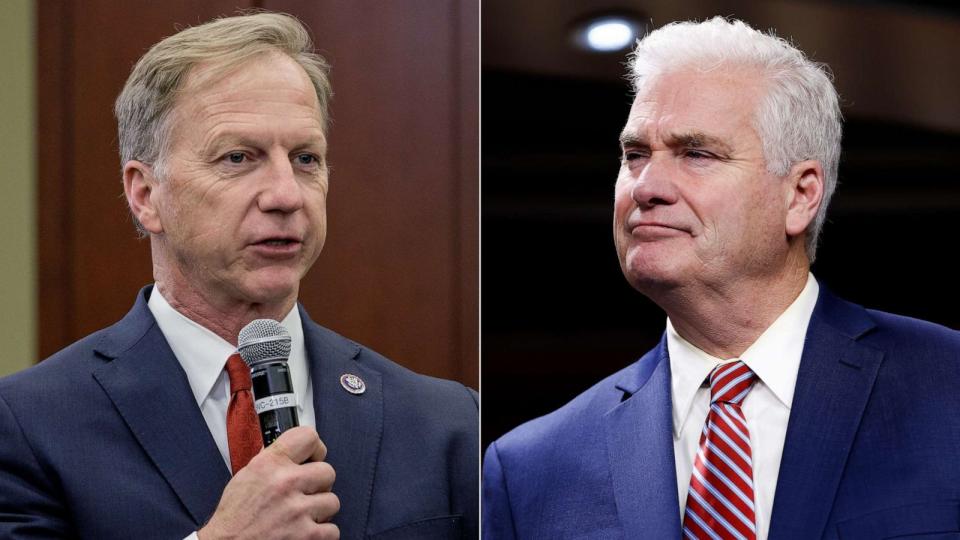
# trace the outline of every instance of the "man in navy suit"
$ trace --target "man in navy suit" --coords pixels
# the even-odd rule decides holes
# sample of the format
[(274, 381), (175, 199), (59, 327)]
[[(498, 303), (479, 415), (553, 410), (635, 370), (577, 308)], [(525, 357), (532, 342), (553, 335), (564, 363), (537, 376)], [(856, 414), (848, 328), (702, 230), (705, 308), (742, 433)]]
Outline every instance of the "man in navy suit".
[(672, 23), (640, 40), (630, 64), (636, 97), (621, 136), (622, 160), (615, 193), (614, 238), (623, 273), (632, 286), (656, 302), (669, 316), (661, 344), (625, 369), (606, 378), (557, 411), (516, 428), (487, 448), (483, 469), (483, 532), (488, 539), (610, 538), (615, 539), (725, 538), (762, 539), (958, 537), (960, 530), (960, 333), (936, 325), (862, 308), (833, 296), (808, 272), (836, 180), (841, 136), (839, 101), (827, 72), (786, 42), (736, 21), (717, 18), (700, 23)]
[[(312, 322), (297, 301), (300, 280), (320, 254), (325, 236), (327, 102), (330, 95), (326, 63), (314, 53), (306, 29), (292, 16), (264, 13), (222, 19), (183, 31), (158, 43), (139, 61), (116, 103), (124, 189), (136, 225), (151, 241), (155, 283), (141, 291), (132, 310), (121, 321), (74, 344), (35, 367), (0, 382), (0, 538), (200, 538), (475, 538), (478, 530), (478, 414), (476, 394), (460, 384), (418, 375)], [(249, 393), (249, 371), (234, 354), (239, 329), (257, 317), (276, 319), (291, 333), (290, 369), (302, 423), (259, 452), (259, 434)]]

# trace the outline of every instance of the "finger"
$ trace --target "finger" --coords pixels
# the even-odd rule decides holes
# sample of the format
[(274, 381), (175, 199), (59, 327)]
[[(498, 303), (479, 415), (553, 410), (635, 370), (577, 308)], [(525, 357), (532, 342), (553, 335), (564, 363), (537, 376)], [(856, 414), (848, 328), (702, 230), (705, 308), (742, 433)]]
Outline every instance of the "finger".
[(323, 492), (305, 496), (308, 498), (309, 512), (314, 522), (319, 523), (325, 523), (330, 521), (340, 509), (340, 501), (336, 494), (329, 492)]
[(332, 523), (321, 523), (316, 525), (312, 538), (319, 540), (338, 540), (340, 537), (340, 532), (338, 526)]
[(308, 462), (299, 466), (297, 470), (297, 487), (302, 493), (309, 494), (331, 491), (336, 477), (335, 469), (328, 462)]
[(300, 426), (284, 432), (272, 445), (263, 450), (284, 456), (294, 463), (299, 464), (308, 461), (323, 461), (326, 455), (326, 449), (315, 429), (308, 426)]

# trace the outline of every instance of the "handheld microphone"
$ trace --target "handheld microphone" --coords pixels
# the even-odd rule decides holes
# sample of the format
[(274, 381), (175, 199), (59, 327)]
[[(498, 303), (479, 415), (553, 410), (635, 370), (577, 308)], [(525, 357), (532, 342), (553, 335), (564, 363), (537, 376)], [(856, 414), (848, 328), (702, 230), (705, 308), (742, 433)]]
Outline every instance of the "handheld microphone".
[(258, 415), (264, 446), (269, 446), (286, 430), (300, 425), (297, 410), (297, 400), (292, 384), (289, 368), (287, 363), (291, 348), (291, 337), (285, 328), (273, 319), (258, 319), (251, 322), (241, 329), (238, 336), (238, 352), (251, 370), (252, 388), (256, 411)]

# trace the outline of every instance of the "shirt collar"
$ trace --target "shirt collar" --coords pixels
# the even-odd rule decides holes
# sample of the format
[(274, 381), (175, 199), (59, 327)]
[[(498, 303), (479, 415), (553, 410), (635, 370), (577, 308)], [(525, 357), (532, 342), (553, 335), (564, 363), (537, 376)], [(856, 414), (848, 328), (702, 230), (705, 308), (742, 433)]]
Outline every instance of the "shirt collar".
[[(739, 358), (754, 372), (762, 383), (767, 386), (780, 402), (789, 409), (791, 406), (807, 328), (819, 294), (819, 284), (809, 272), (806, 285), (794, 301), (759, 337)], [(679, 335), (668, 318), (667, 323), (667, 345), (670, 362), (674, 436), (677, 437), (691, 409), (697, 391), (703, 384), (710, 372), (720, 363), (735, 360), (717, 358), (701, 350)]]
[[(154, 285), (148, 301), (148, 306), (172, 350), (185, 372), (196, 402), (200, 406), (210, 394), (222, 372), (229, 356), (236, 352), (236, 348), (216, 334), (182, 314), (170, 305)], [(291, 355), (288, 363), (294, 388), (298, 396), (305, 396), (308, 383), (308, 378), (303, 330), (299, 311), (295, 305), (280, 323), (291, 334)], [(303, 410), (303, 403), (298, 407)]]

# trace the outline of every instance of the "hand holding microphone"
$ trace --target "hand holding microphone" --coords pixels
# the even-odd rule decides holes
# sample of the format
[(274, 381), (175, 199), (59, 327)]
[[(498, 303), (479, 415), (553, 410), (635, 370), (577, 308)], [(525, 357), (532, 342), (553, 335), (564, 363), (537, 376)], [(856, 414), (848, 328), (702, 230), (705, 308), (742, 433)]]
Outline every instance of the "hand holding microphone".
[(340, 509), (339, 499), (330, 491), (335, 479), (333, 467), (323, 461), (327, 451), (314, 429), (307, 427), (296, 427), (283, 434), (270, 446), (259, 453), (227, 485), (215, 512), (209, 521), (198, 533), (199, 540), (284, 538), (339, 539), (339, 528), (329, 521)]
[(234, 476), (225, 489), (214, 515), (198, 533), (199, 540), (215, 540), (221, 538), (300, 538), (339, 539), (339, 529), (330, 521), (340, 508), (339, 499), (331, 491), (335, 478), (335, 470), (325, 461), (326, 448), (314, 428), (298, 427), (297, 404), (289, 374), (290, 335), (278, 322), (267, 319), (257, 319), (243, 328), (238, 336), (238, 349), (243, 359), (251, 368), (252, 388), (265, 448)]

